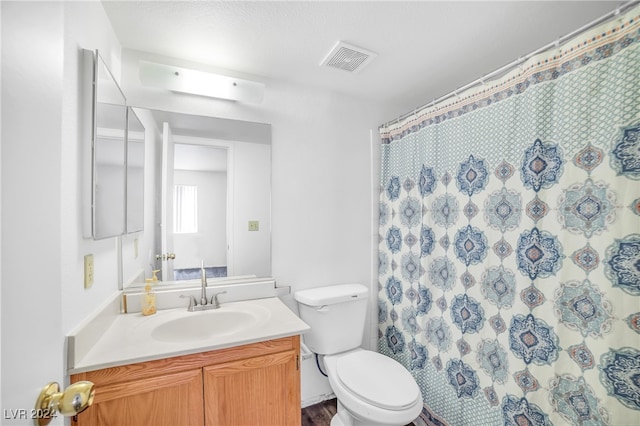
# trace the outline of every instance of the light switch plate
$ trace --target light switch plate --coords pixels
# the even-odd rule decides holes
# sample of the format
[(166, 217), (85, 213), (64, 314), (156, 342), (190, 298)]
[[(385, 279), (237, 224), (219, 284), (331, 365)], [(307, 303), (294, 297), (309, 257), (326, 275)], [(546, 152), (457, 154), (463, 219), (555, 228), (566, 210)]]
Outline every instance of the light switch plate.
[(248, 224), (248, 230), (251, 231), (259, 231), (259, 221), (249, 221)]

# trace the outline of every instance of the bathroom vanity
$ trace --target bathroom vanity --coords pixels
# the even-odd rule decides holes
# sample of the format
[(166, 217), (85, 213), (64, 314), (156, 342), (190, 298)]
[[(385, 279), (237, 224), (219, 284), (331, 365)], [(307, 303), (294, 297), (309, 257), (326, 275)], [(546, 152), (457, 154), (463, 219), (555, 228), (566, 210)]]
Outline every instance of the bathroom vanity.
[(73, 418), (71, 425), (116, 425), (120, 426), (145, 424), (162, 425), (300, 425), (300, 334), (310, 329), (279, 298), (271, 298), (223, 303), (220, 309), (200, 312), (189, 312), (184, 308), (159, 310), (155, 315), (144, 317), (139, 313), (97, 316), (69, 337), (70, 383), (86, 380), (94, 383), (95, 395), (92, 406)]
[(300, 403), (299, 336), (290, 336), (241, 346), (108, 368), (72, 375), (71, 382), (88, 380), (94, 383), (96, 391), (93, 406), (72, 419), (72, 425), (214, 425), (300, 425)]

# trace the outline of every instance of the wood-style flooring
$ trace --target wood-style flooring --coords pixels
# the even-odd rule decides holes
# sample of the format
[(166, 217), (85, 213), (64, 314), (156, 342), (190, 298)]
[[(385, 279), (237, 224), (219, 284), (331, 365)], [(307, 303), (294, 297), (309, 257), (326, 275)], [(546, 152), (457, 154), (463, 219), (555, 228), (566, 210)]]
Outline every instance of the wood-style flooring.
[(302, 409), (302, 426), (329, 426), (331, 419), (336, 412), (337, 408), (337, 401), (336, 398), (306, 407)]
[[(335, 415), (337, 408), (337, 401), (336, 398), (306, 407), (302, 409), (302, 426), (330, 426), (331, 418)], [(411, 422), (408, 426), (414, 426)]]

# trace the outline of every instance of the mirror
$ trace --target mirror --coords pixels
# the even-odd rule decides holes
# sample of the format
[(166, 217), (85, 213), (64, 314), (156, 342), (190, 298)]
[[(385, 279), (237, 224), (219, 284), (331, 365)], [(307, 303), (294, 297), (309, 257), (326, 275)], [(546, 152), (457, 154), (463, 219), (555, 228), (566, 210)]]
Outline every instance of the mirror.
[(126, 137), (127, 111), (125, 98), (108, 68), (98, 52), (84, 50), (85, 74), (88, 78), (86, 94), (88, 103), (85, 112), (91, 116), (85, 118), (85, 123), (90, 123), (91, 143), (90, 158), (84, 163), (92, 169), (87, 175), (92, 177), (84, 181), (91, 186), (87, 192), (90, 196), (91, 202), (86, 204), (90, 206), (90, 220), (85, 221), (85, 236), (100, 239), (121, 235), (125, 232), (126, 222), (125, 212), (126, 176)]
[(140, 120), (132, 108), (127, 108), (127, 138), (126, 169), (126, 233), (142, 231), (144, 227), (144, 171), (145, 149), (145, 130)]
[[(199, 284), (201, 265), (203, 261), (209, 283), (223, 282), (249, 276), (260, 277), (271, 276), (270, 198), (271, 192), (271, 128), (269, 124), (138, 108), (133, 108), (140, 112), (140, 116), (151, 117), (158, 136), (154, 139), (155, 151), (163, 153), (162, 158), (155, 161), (156, 175), (156, 204), (161, 210), (157, 215), (160, 219), (153, 238), (156, 244), (152, 268), (162, 271), (159, 275), (163, 285)], [(130, 285), (137, 287), (140, 279)]]

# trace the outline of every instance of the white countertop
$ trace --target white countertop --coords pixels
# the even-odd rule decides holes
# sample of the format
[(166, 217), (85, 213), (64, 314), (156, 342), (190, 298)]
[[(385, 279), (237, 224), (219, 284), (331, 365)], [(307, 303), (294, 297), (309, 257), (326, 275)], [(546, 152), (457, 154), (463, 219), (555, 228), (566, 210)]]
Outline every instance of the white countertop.
[[(151, 331), (157, 326), (171, 320), (205, 314), (212, 311), (190, 312), (183, 308), (160, 310), (155, 315), (143, 316), (139, 313), (117, 315), (108, 328), (83, 355), (74, 360), (73, 365), (69, 365), (68, 373), (73, 374), (110, 367), (226, 348), (300, 334), (307, 331), (311, 328), (296, 315), (277, 297), (261, 299), (223, 303), (217, 312), (231, 311), (240, 309), (247, 311), (254, 310), (260, 313), (258, 322), (252, 325), (232, 332), (219, 334), (212, 338), (187, 340), (182, 342), (170, 342), (157, 340), (151, 336)], [(68, 339), (72, 341), (80, 337), (71, 335)], [(76, 342), (69, 347), (70, 352), (77, 346)]]

